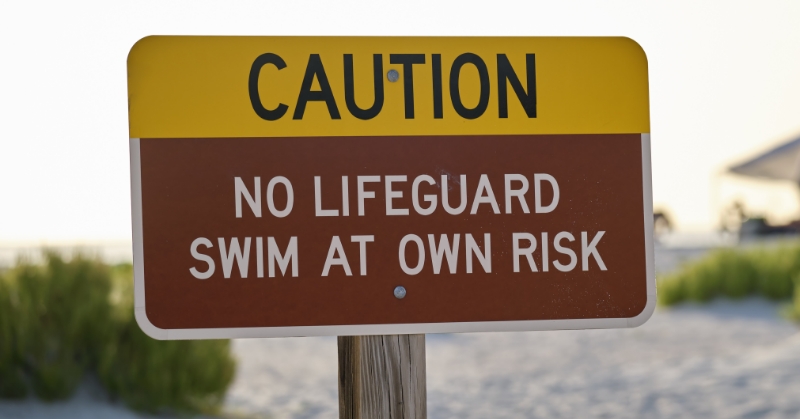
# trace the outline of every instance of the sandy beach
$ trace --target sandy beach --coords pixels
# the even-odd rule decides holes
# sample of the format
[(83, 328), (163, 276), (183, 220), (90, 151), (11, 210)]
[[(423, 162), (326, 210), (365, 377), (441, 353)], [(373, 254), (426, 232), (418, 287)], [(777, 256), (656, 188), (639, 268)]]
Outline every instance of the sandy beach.
[[(740, 301), (717, 300), (707, 305), (683, 305), (670, 309), (659, 308), (646, 324), (636, 329), (437, 335), (427, 335), (428, 409), (430, 418), (659, 418), (798, 418), (800, 412), (800, 328), (780, 317), (780, 305), (756, 297)], [(338, 418), (337, 389), (337, 349), (335, 337), (315, 338), (257, 339), (233, 341), (234, 352), (239, 361), (237, 375), (225, 402), (226, 415), (283, 419)], [(43, 418), (76, 419), (101, 417), (114, 419), (147, 418), (110, 401), (98, 386), (88, 381), (70, 401), (49, 404), (34, 400), (18, 402), (0, 401), (0, 418), (38, 419)], [(657, 248), (657, 271), (666, 272), (685, 260), (702, 255), (703, 249), (670, 252)]]
[[(447, 335), (427, 336), (428, 408), (430, 418), (676, 418), (699, 417), (732, 418), (796, 418), (800, 409), (800, 334), (795, 326), (779, 318), (776, 305), (756, 298), (740, 302), (718, 301), (704, 307), (684, 306), (670, 310), (658, 310), (650, 321), (638, 329)], [(228, 396), (228, 409), (279, 418), (337, 418), (336, 343), (331, 337), (280, 340), (239, 340), (234, 345), (241, 362), (238, 377)]]
[[(435, 335), (427, 336), (428, 408), (430, 418), (645, 418), (676, 418), (699, 417), (730, 418), (797, 418), (800, 410), (800, 335), (796, 326), (778, 317), (778, 306), (757, 298), (738, 302), (718, 301), (706, 306), (685, 305), (671, 310), (658, 309), (651, 320), (639, 329)], [(230, 390), (225, 407), (228, 412), (253, 417), (276, 418), (334, 418), (338, 417), (336, 374), (337, 351), (335, 338), (236, 340), (233, 347), (239, 360), (238, 376)], [(119, 419), (144, 417), (108, 401), (100, 390), (86, 384), (71, 401), (48, 404), (32, 400), (21, 402), (0, 401), (0, 417), (33, 419), (46, 418), (79, 419), (101, 417)]]

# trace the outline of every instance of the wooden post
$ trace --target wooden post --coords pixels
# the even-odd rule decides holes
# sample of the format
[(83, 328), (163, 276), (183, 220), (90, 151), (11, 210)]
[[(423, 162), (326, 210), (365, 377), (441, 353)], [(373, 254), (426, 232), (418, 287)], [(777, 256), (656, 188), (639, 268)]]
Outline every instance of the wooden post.
[(339, 386), (339, 419), (427, 419), (425, 340), (425, 334), (415, 335), (345, 336), (338, 337)]

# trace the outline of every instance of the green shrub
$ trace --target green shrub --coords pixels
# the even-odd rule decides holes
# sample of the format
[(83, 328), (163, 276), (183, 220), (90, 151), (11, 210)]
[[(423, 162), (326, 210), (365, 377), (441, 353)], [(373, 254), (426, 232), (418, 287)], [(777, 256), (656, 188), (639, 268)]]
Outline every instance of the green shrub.
[(785, 317), (796, 322), (800, 323), (800, 273), (794, 277), (794, 292), (793, 300), (791, 303), (784, 307), (783, 313)]
[(14, 345), (16, 341), (14, 337), (11, 288), (8, 284), (4, 276), (0, 274), (0, 378), (0, 398), (11, 398), (18, 399), (27, 396), (27, 391), (20, 363), (17, 357), (17, 351)]
[(775, 300), (780, 300), (792, 297), (794, 288), (793, 279), (800, 271), (800, 247), (796, 246), (790, 247), (787, 246), (774, 249), (761, 249), (753, 251), (748, 255), (753, 265), (755, 266), (758, 273), (758, 290), (762, 296)]
[(142, 333), (133, 317), (132, 267), (128, 264), (109, 267), (95, 260), (78, 255), (67, 262), (57, 254), (47, 251), (44, 264), (38, 265), (23, 261), (0, 277), (0, 397), (11, 398), (24, 397), (30, 389), (39, 397), (46, 400), (62, 399), (71, 395), (87, 372), (98, 376), (110, 393), (137, 409), (153, 411), (171, 410), (184, 412), (213, 411), (220, 403), (233, 377), (235, 363), (231, 356), (228, 341), (197, 341), (165, 342), (153, 340)]
[(775, 300), (799, 298), (793, 281), (800, 273), (800, 244), (793, 243), (770, 248), (742, 249), (722, 249), (713, 251), (703, 258), (685, 265), (678, 271), (659, 280), (658, 286), (659, 302), (663, 305), (672, 305), (686, 301), (704, 302), (717, 297), (724, 297), (737, 299), (752, 295), (760, 295)]
[(120, 327), (115, 330), (115, 336), (104, 349), (99, 371), (100, 379), (112, 395), (117, 396), (136, 409), (154, 412), (165, 409), (183, 412), (213, 412), (221, 403), (235, 372), (235, 364), (231, 356), (229, 340), (209, 341), (157, 341), (145, 335), (136, 323), (133, 315), (132, 286), (130, 264), (116, 267), (115, 281), (119, 292), (112, 298), (118, 300), (120, 309), (114, 315)]
[(70, 395), (79, 384), (85, 370), (96, 363), (95, 353), (87, 349), (98, 347), (108, 339), (112, 325), (110, 317), (111, 309), (108, 299), (111, 284), (108, 278), (108, 269), (103, 265), (82, 257), (76, 257), (68, 263), (53, 253), (46, 253), (44, 265), (39, 266), (23, 262), (6, 274), (5, 287), (10, 298), (11, 342), (13, 347), (16, 370), (23, 369), (28, 372), (34, 394), (45, 400), (61, 399)]

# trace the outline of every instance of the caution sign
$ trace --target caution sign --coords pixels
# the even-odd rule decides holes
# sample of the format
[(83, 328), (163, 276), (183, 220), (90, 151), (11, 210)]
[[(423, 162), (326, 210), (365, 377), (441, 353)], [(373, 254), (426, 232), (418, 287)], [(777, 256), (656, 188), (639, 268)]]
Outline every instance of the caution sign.
[(175, 339), (424, 333), (632, 327), (646, 322), (655, 307), (647, 59), (639, 45), (627, 38), (205, 37), (147, 37), (133, 46), (128, 59), (129, 104), (136, 318), (143, 331), (158, 339)]

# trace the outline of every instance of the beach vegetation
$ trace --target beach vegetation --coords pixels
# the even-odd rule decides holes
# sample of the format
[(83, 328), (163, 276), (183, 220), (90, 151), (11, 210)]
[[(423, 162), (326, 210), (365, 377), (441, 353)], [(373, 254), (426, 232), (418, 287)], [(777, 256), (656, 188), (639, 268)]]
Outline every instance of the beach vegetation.
[(138, 410), (154, 412), (214, 412), (220, 405), (235, 372), (235, 362), (231, 354), (229, 341), (156, 341), (144, 334), (136, 324), (133, 313), (133, 289), (132, 268), (130, 264), (109, 266), (95, 258), (77, 255), (68, 260), (55, 252), (45, 252), (42, 264), (21, 260), (0, 275), (0, 398), (25, 398), (30, 394), (47, 401), (64, 399), (71, 396), (87, 375), (92, 375), (102, 383), (111, 398), (117, 399)]
[(714, 250), (703, 257), (685, 264), (675, 272), (658, 279), (658, 296), (660, 305), (669, 306), (688, 301), (699, 302), (706, 302), (719, 297), (738, 299), (750, 296), (760, 296), (777, 301), (793, 299), (793, 305), (796, 309), (800, 320), (800, 288), (797, 281), (800, 276), (800, 243), (788, 242), (776, 245), (753, 248), (727, 248)]

